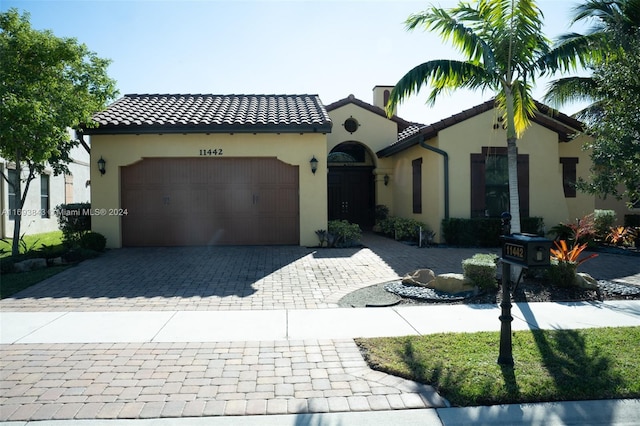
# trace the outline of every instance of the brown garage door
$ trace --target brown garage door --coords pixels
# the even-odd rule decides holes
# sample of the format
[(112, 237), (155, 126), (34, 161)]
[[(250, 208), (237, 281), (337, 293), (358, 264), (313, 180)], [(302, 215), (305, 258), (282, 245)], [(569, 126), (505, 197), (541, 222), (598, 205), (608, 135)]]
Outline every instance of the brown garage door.
[(274, 158), (146, 158), (134, 164), (121, 168), (121, 206), (129, 213), (122, 217), (122, 239), (125, 246), (240, 245), (299, 244), (299, 189), (298, 167), (285, 164)]

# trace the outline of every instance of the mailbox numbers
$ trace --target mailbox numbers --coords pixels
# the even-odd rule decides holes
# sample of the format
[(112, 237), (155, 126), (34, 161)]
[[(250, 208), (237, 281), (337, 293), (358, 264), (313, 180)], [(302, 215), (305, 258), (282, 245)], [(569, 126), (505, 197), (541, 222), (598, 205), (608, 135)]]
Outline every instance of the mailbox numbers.
[(202, 156), (222, 156), (223, 152), (222, 148), (217, 148), (213, 149), (200, 149), (199, 151), (199, 155)]
[(524, 246), (506, 243), (504, 247), (504, 255), (524, 260), (525, 258), (525, 251)]

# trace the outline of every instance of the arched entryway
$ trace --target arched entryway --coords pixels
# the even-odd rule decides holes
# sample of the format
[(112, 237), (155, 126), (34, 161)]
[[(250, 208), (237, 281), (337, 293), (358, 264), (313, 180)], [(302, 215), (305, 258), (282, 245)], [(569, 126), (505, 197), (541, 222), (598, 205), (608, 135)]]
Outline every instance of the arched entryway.
[(375, 184), (373, 171), (375, 167), (374, 159), (367, 147), (358, 142), (343, 142), (332, 149), (328, 157), (328, 220), (345, 220), (360, 225), (362, 229), (369, 229), (374, 225), (375, 217)]

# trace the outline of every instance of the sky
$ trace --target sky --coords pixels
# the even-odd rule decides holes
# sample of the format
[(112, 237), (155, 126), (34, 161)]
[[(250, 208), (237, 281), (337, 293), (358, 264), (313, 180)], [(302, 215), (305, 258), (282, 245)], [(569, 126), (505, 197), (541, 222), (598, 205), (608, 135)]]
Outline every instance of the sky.
[[(113, 60), (107, 73), (116, 80), (120, 95), (136, 93), (291, 94), (317, 94), (326, 106), (351, 94), (368, 103), (374, 102), (372, 90), (375, 85), (393, 85), (410, 69), (430, 59), (460, 58), (458, 53), (436, 35), (422, 30), (407, 31), (403, 23), (410, 14), (424, 10), (432, 3), (447, 8), (455, 5), (458, 1), (362, 0), (281, 1), (269, 0), (203, 0), (193, 1), (163, 0), (0, 0), (1, 12), (13, 8), (29, 13), (32, 27), (39, 30), (51, 30), (57, 37), (73, 37), (101, 57)], [(491, 99), (492, 92), (458, 92), (442, 95), (433, 107), (425, 105), (429, 90), (425, 89), (399, 106), (398, 115), (406, 120), (429, 124)], [(545, 34), (551, 39), (570, 30), (585, 31), (579, 27), (570, 27), (572, 12), (577, 0), (538, 0), (545, 17)], [(541, 100), (548, 80), (539, 80), (533, 94)], [(576, 113), (584, 105), (567, 105), (560, 110), (568, 114)]]

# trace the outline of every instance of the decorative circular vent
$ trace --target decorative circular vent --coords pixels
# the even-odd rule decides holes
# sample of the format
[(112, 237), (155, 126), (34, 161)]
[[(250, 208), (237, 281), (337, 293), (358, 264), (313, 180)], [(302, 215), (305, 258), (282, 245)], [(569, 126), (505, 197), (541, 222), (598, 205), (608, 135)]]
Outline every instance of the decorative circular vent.
[(353, 133), (358, 129), (359, 125), (358, 121), (352, 117), (351, 117), (347, 119), (346, 119), (343, 125), (346, 131)]

